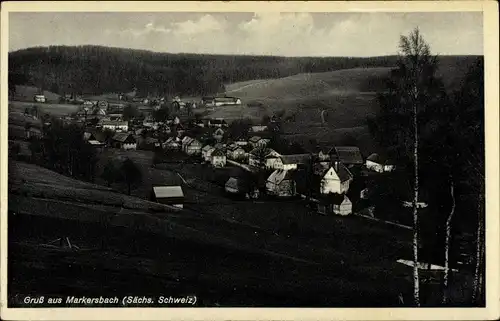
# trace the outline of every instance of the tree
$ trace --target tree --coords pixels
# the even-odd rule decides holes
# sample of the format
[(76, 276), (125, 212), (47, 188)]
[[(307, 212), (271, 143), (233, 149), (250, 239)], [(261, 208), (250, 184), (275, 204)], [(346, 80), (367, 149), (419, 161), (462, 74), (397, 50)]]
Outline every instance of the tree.
[(152, 115), (154, 120), (158, 122), (165, 122), (168, 118), (170, 115), (170, 110), (167, 105), (163, 104), (159, 109), (153, 111)]
[(115, 164), (112, 160), (108, 160), (108, 161), (105, 166), (104, 165), (103, 171), (101, 174), (101, 178), (105, 180), (107, 184), (108, 187), (117, 180), (118, 176), (118, 170)]
[(414, 289), (413, 293), (415, 306), (420, 306), (420, 285), (418, 265), (419, 251), (419, 218), (417, 205), (419, 201), (419, 192), (422, 187), (419, 180), (420, 169), (419, 164), (419, 146), (421, 132), (427, 124), (426, 119), (432, 119), (431, 115), (442, 103), (444, 90), (441, 81), (436, 78), (437, 61), (436, 57), (431, 55), (429, 45), (425, 42), (417, 27), (409, 36), (401, 36), (399, 45), (400, 53), (396, 69), (392, 71), (388, 83), (388, 92), (377, 96), (381, 108), (379, 114), (368, 122), (369, 128), (381, 145), (387, 149), (390, 158), (399, 160), (405, 165), (404, 167), (412, 170), (407, 172), (408, 178), (412, 182), (413, 206), (413, 258), (414, 262), (413, 273), (413, 279)]
[(123, 110), (123, 119), (127, 121), (132, 119), (138, 116), (139, 114), (137, 108), (131, 104), (127, 104)]
[(120, 168), (120, 180), (124, 182), (127, 186), (127, 194), (130, 195), (131, 193), (131, 187), (136, 186), (142, 182), (142, 174), (138, 166), (129, 158), (126, 158), (123, 162)]
[(252, 121), (248, 118), (243, 118), (245, 119), (237, 119), (230, 123), (227, 132), (230, 137), (234, 139), (244, 139), (248, 138), (248, 134), (250, 129), (252, 125)]

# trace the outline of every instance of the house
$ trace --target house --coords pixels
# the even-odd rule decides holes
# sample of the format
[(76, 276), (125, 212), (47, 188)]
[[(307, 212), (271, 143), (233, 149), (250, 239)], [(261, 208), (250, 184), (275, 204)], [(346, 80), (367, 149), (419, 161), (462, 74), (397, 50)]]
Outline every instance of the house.
[(222, 128), (217, 128), (213, 134), (212, 137), (218, 141), (221, 141), (223, 137), (225, 132), (224, 131)]
[(102, 126), (103, 130), (107, 130), (106, 129), (113, 131), (122, 132), (127, 132), (128, 130), (128, 122), (126, 121), (102, 121)]
[(25, 137), (26, 139), (37, 138), (41, 138), (42, 136), (42, 132), (39, 128), (31, 126), (29, 128), (25, 130)]
[(251, 132), (253, 133), (264, 132), (268, 130), (268, 126), (264, 125), (257, 125), (255, 126), (251, 126), (250, 131)]
[(215, 97), (213, 100), (213, 105), (216, 106), (238, 105), (241, 105), (241, 99), (234, 97), (230, 97), (224, 96), (226, 97)]
[(280, 168), (278, 163), (281, 163), (281, 158), (280, 160), (281, 155), (272, 149), (263, 147), (257, 147), (249, 152), (249, 157), (248, 161), (249, 165), (257, 167), (263, 167), (267, 168), (272, 169)]
[(379, 154), (374, 153), (369, 156), (368, 156), (366, 160), (365, 165), (367, 169), (372, 170), (379, 173), (387, 172), (391, 172), (395, 169), (395, 165), (391, 164), (387, 159), (379, 155)]
[(240, 160), (245, 158), (245, 150), (240, 146), (235, 143), (231, 143), (227, 148), (227, 157), (232, 160)]
[(322, 194), (328, 194), (332, 193), (343, 194), (347, 192), (352, 181), (353, 177), (349, 170), (341, 162), (335, 161), (322, 175), (321, 173), (320, 192)]
[(181, 144), (178, 138), (171, 137), (166, 140), (166, 141), (162, 143), (162, 148), (166, 150), (178, 150), (181, 148)]
[(172, 206), (178, 208), (183, 208), (184, 200), (184, 194), (181, 186), (154, 186), (152, 190), (151, 196), (151, 200), (158, 203)]
[(352, 203), (349, 199), (345, 194), (329, 194), (328, 196), (324, 196), (320, 198), (319, 202), (317, 204), (317, 213), (328, 215), (328, 214), (347, 215), (352, 214)]
[(213, 146), (209, 145), (205, 145), (202, 149), (202, 157), (206, 162), (210, 162), (212, 152), (216, 149)]
[(226, 164), (226, 154), (224, 150), (222, 149), (218, 149), (217, 147), (211, 154), (211, 162), (212, 166), (217, 167), (224, 167)]
[(239, 139), (234, 142), (234, 143), (239, 146), (246, 146), (250, 143), (249, 142), (243, 139)]
[(105, 143), (95, 140), (88, 140), (87, 143), (98, 151), (103, 151), (101, 150), (105, 147)]
[(270, 142), (270, 140), (268, 139), (257, 136), (254, 136), (250, 138), (248, 142), (253, 147), (266, 147)]
[(290, 171), (278, 169), (271, 173), (271, 174), (266, 181), (266, 192), (270, 195), (281, 197), (291, 197), (296, 195), (296, 185), (295, 181), (292, 176), (292, 172)]
[(35, 94), (34, 99), (35, 102), (44, 103), (46, 102), (46, 97), (43, 95), (36, 95)]
[(336, 159), (344, 164), (349, 166), (356, 165), (363, 165), (363, 158), (360, 151), (358, 147), (350, 146), (339, 146), (334, 148), (335, 152)]
[(183, 138), (182, 147), (183, 151), (187, 154), (191, 156), (201, 155), (201, 152), (202, 146), (201, 142), (196, 139), (187, 137), (189, 138), (185, 142)]
[(208, 127), (217, 128), (227, 128), (228, 126), (227, 122), (222, 118), (217, 118), (215, 119), (209, 119), (207, 122)]
[(299, 167), (306, 166), (311, 160), (311, 155), (309, 154), (294, 154), (290, 155), (282, 155), (281, 157), (282, 169), (287, 170), (293, 170), (298, 168)]
[(133, 135), (129, 133), (115, 133), (115, 134), (112, 138), (112, 146), (116, 148), (124, 149), (125, 150), (131, 150), (129, 149), (135, 150), (137, 147), (137, 142)]
[(108, 109), (109, 105), (110, 104), (106, 101), (99, 101), (98, 103), (98, 107), (101, 109), (106, 111)]
[(195, 126), (196, 126), (200, 128), (204, 128), (205, 126), (205, 122), (203, 120), (199, 119), (200, 120), (195, 120), (195, 124), (194, 122)]

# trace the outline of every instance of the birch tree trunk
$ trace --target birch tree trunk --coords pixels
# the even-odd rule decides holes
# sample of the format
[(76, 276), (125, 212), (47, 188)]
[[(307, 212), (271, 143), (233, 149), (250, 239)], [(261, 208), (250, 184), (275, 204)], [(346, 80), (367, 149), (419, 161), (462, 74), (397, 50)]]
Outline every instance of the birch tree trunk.
[(483, 246), (482, 235), (484, 227), (483, 228), (482, 208), (482, 204), (483, 196), (480, 191), (479, 195), (478, 206), (478, 221), (476, 235), (476, 260), (474, 276), (473, 283), (472, 303), (476, 303), (479, 290), (479, 280), (481, 271), (482, 255), (481, 256)]
[(447, 305), (448, 299), (448, 292), (449, 268), (449, 251), (451, 236), (451, 223), (455, 210), (455, 203), (454, 184), (453, 179), (451, 176), (450, 185), (450, 191), (452, 202), (451, 210), (446, 222), (445, 231), (445, 251), (444, 255), (445, 257), (444, 266), (445, 270), (444, 273), (443, 292), (443, 296), (442, 303)]
[(413, 103), (413, 115), (414, 137), (414, 149), (413, 153), (414, 159), (414, 189), (413, 212), (413, 254), (414, 264), (413, 271), (414, 293), (414, 302), (417, 307), (421, 306), (420, 305), (419, 272), (418, 267), (418, 239), (419, 235), (418, 230), (418, 197), (419, 193), (418, 166), (418, 134), (417, 107), (417, 103), (416, 99), (418, 95), (418, 91), (415, 85), (414, 92), (415, 100)]

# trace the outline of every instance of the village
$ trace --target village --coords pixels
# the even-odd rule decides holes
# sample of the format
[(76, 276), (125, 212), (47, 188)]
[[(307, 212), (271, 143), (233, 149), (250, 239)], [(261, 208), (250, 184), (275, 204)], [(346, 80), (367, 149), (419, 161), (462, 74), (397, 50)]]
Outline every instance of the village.
[[(127, 117), (126, 102), (95, 101), (79, 99), (81, 106), (78, 112), (59, 118), (66, 124), (76, 124), (84, 130), (82, 140), (103, 157), (113, 157), (109, 151), (115, 151), (133, 159), (136, 154), (149, 151), (151, 166), (159, 168), (176, 161), (186, 164), (194, 164), (213, 176), (219, 174), (217, 183), (227, 196), (250, 200), (303, 200), (303, 205), (319, 214), (344, 216), (356, 213), (374, 219), (374, 208), (368, 201), (369, 190), (366, 186), (366, 178), (394, 171), (395, 164), (374, 153), (364, 157), (358, 146), (335, 146), (323, 143), (315, 146), (298, 147), (301, 153), (280, 153), (271, 147), (272, 143), (283, 144), (283, 140), (277, 139), (283, 119), (276, 115), (269, 116), (265, 123), (247, 123), (242, 130), (241, 120), (232, 123), (221, 118), (200, 117), (195, 111), (222, 106), (241, 104), (241, 99), (233, 97), (203, 97), (199, 103), (182, 101), (178, 96), (166, 105), (164, 99), (133, 98), (141, 117), (135, 112)], [(182, 186), (169, 182), (148, 187), (153, 201), (183, 209), (188, 184), (179, 172)], [(25, 128), (25, 139), (31, 139), (35, 136), (42, 137), (44, 132), (35, 126)], [(156, 111), (166, 108), (169, 104), (168, 116), (163, 122), (153, 115)], [(44, 96), (34, 96), (35, 101), (44, 103)], [(241, 127), (231, 131), (231, 126)], [(118, 100), (124, 100), (120, 94)]]

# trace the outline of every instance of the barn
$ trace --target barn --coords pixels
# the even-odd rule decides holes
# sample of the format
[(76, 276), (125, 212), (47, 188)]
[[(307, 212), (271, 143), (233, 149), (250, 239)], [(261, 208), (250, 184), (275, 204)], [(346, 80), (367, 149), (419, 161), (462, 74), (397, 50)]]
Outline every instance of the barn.
[(158, 203), (173, 206), (179, 208), (183, 208), (184, 202), (184, 194), (181, 186), (153, 186), (151, 194), (151, 200)]

